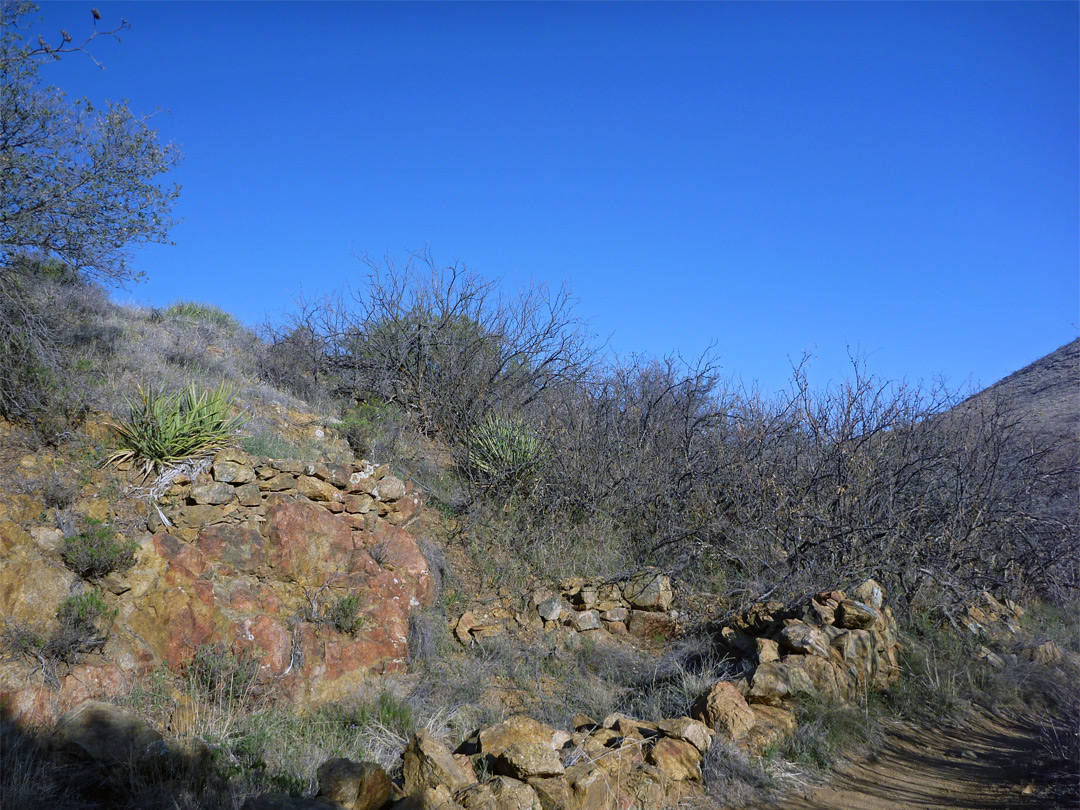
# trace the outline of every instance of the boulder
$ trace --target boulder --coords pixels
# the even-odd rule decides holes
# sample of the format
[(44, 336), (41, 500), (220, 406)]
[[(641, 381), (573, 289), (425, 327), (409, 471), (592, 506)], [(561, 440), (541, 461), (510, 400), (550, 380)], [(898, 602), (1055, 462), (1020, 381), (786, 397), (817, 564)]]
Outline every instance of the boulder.
[(595, 610), (584, 610), (582, 611), (572, 611), (565, 619), (566, 623), (575, 630), (579, 632), (602, 629), (603, 625), (600, 619), (599, 613)]
[(815, 655), (825, 658), (830, 658), (829, 644), (825, 634), (819, 629), (800, 622), (793, 622), (787, 626), (780, 632), (778, 640), (781, 648), (789, 652), (804, 655)]
[(656, 742), (647, 755), (647, 761), (657, 767), (667, 781), (675, 781), (698, 780), (701, 776), (700, 767), (701, 753), (696, 746), (688, 742), (668, 737), (662, 737)]
[(629, 634), (643, 640), (670, 639), (678, 634), (678, 626), (676, 620), (665, 613), (639, 610), (633, 610), (627, 627)]
[(357, 762), (347, 759), (339, 758), (326, 761), (319, 768), (317, 774), (319, 786), (318, 798), (335, 802), (346, 810), (379, 810), (389, 803), (394, 789), (391, 781), (383, 768), (376, 763), (366, 762)]
[(751, 688), (747, 698), (749, 703), (763, 703), (776, 706), (798, 694), (813, 695), (817, 690), (805, 671), (790, 661), (777, 661), (759, 665), (751, 681)]
[(499, 810), (494, 794), (488, 784), (475, 784), (456, 792), (453, 797), (464, 810)]
[(704, 695), (697, 700), (691, 710), (691, 715), (728, 739), (737, 739), (746, 734), (755, 722), (755, 716), (747, 702), (735, 685), (727, 681), (719, 681)]
[(62, 715), (48, 740), (52, 748), (69, 756), (105, 765), (130, 765), (146, 757), (151, 747), (163, 740), (163, 736), (130, 710), (116, 705), (95, 700), (89, 700)]
[(571, 737), (566, 731), (558, 730), (525, 715), (514, 715), (495, 725), (482, 729), (461, 747), (462, 753), (478, 753), (488, 757), (498, 757), (513, 743), (539, 744), (554, 751), (561, 749)]
[(266, 509), (266, 559), (278, 578), (294, 582), (304, 587), (316, 588), (322, 585), (328, 577), (351, 569), (354, 553), (352, 534), (348, 525), (321, 507), (311, 503), (278, 500)]
[(433, 787), (424, 787), (394, 805), (394, 810), (462, 810), (461, 805), (455, 800), (452, 791), (446, 786), (441, 784)]
[(622, 588), (623, 598), (635, 609), (645, 611), (668, 611), (671, 607), (674, 597), (670, 579), (664, 574), (654, 569), (644, 569), (634, 574)]
[(562, 775), (564, 770), (557, 752), (547, 745), (530, 742), (514, 742), (505, 748), (495, 760), (495, 772), (524, 781), (538, 776), (544, 778)]
[(876, 610), (881, 610), (884, 604), (885, 598), (885, 590), (879, 583), (872, 579), (868, 579), (862, 583), (851, 592), (851, 596), (856, 600), (865, 604)]
[(251, 466), (234, 461), (226, 460), (220, 460), (213, 463), (212, 472), (215, 481), (236, 485), (246, 484), (255, 480), (255, 470)]
[(660, 733), (668, 737), (690, 743), (696, 747), (700, 753), (704, 754), (710, 747), (713, 734), (710, 728), (702, 722), (686, 717), (660, 720), (657, 724)]
[(403, 759), (402, 770), (405, 790), (410, 796), (426, 788), (445, 786), (453, 793), (476, 782), (475, 775), (468, 772), (454, 758), (447, 747), (437, 740), (425, 730), (421, 729), (415, 733), (402, 755)]
[(214, 482), (192, 487), (190, 494), (190, 499), (194, 504), (203, 505), (221, 505), (229, 503), (236, 498), (235, 490), (230, 484), (216, 481)]
[(786, 709), (778, 707), (760, 704), (756, 704), (752, 707), (755, 717), (755, 721), (753, 726), (743, 739), (741, 745), (759, 754), (763, 753), (766, 749), (778, 744), (796, 731), (797, 727), (797, 722), (793, 713)]
[(846, 629), (867, 629), (873, 627), (880, 617), (875, 609), (861, 602), (850, 599), (844, 599), (836, 610), (836, 617), (835, 624), (839, 627)]
[(497, 776), (487, 783), (495, 799), (497, 810), (543, 810), (541, 802), (536, 792), (530, 785), (506, 776)]

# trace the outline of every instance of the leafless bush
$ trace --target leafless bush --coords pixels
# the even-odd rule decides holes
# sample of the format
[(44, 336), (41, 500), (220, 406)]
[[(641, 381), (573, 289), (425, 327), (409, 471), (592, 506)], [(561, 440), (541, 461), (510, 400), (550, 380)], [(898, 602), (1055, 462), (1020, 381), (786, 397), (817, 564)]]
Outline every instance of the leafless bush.
[(439, 268), (428, 252), (412, 254), (404, 264), (364, 260), (368, 271), (365, 287), (353, 294), (340, 293), (315, 301), (300, 301), (285, 328), (269, 329), (270, 357), (281, 359), (264, 373), (300, 391), (323, 390), (340, 399), (359, 402), (372, 399), (402, 406), (419, 432), (439, 434), (454, 450), (463, 469), (467, 472), (470, 444), (482, 419), (491, 413), (525, 412), (555, 386), (580, 381), (588, 368), (591, 355), (582, 326), (572, 311), (573, 302), (565, 288), (553, 293), (539, 284), (526, 287), (513, 296), (505, 294), (493, 283), (455, 264)]

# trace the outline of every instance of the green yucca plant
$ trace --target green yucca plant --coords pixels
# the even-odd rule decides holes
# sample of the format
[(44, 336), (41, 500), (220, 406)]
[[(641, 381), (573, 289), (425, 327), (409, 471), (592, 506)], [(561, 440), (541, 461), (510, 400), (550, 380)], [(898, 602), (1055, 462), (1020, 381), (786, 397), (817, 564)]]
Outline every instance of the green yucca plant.
[(543, 448), (539, 437), (527, 426), (517, 420), (488, 414), (474, 430), (469, 447), (468, 462), (471, 469), (490, 481), (523, 483), (535, 470), (542, 460)]
[(140, 389), (138, 402), (130, 403), (131, 415), (129, 421), (113, 427), (119, 439), (119, 449), (107, 460), (114, 464), (130, 461), (137, 465), (144, 477), (191, 458), (209, 455), (226, 446), (235, 432), (245, 421), (242, 417), (228, 415), (235, 398), (224, 383), (215, 389), (198, 392), (194, 384), (174, 394), (157, 393), (153, 388)]

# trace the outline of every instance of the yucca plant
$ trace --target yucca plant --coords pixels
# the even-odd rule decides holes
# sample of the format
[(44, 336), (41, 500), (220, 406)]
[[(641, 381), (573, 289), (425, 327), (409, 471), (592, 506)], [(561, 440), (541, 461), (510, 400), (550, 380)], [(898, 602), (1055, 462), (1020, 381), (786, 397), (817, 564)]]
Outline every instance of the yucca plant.
[(194, 384), (174, 394), (157, 393), (153, 388), (140, 389), (138, 401), (130, 404), (131, 414), (129, 421), (113, 427), (119, 439), (119, 448), (108, 460), (114, 464), (129, 462), (135, 463), (144, 477), (185, 460), (212, 454), (228, 444), (236, 430), (246, 421), (242, 416), (229, 416), (235, 397), (224, 383), (215, 389), (198, 391)]
[(539, 437), (528, 426), (517, 420), (488, 414), (473, 431), (469, 447), (468, 462), (471, 469), (492, 483), (523, 483), (531, 476), (542, 460), (543, 447)]

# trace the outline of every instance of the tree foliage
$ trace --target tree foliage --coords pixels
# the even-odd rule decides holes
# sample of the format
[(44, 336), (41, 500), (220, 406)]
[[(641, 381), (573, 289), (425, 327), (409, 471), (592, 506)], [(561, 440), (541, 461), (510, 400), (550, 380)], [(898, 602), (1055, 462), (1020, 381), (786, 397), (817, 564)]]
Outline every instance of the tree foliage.
[(40, 428), (45, 416), (74, 408), (70, 400), (73, 359), (79, 347), (69, 344), (67, 323), (75, 314), (64, 304), (94, 283), (120, 284), (139, 277), (129, 263), (129, 249), (140, 244), (166, 242), (177, 186), (162, 185), (160, 178), (180, 159), (176, 146), (161, 143), (145, 117), (134, 114), (125, 102), (106, 102), (101, 110), (85, 99), (75, 101), (43, 81), (42, 68), (66, 54), (79, 53), (90, 57), (86, 48), (98, 36), (116, 37), (127, 25), (124, 21), (109, 31), (98, 31), (99, 13), (93, 12), (93, 31), (78, 43), (64, 30), (51, 46), (39, 35), (36, 46), (26, 40), (28, 21), (35, 7), (31, 3), (0, 0), (0, 295), (0, 413), (32, 422)]
[(24, 3), (2, 2), (3, 32), (0, 36), (0, 257), (5, 268), (13, 268), (19, 255), (34, 254), (62, 262), (86, 279), (120, 283), (134, 276), (128, 264), (128, 249), (137, 244), (166, 241), (172, 204), (178, 194), (178, 186), (162, 186), (157, 179), (175, 165), (180, 155), (174, 145), (160, 143), (156, 132), (124, 102), (107, 102), (101, 110), (85, 99), (72, 101), (59, 89), (43, 84), (41, 66), (84, 46), (98, 34), (114, 35), (120, 28), (105, 32), (95, 32), (80, 46), (70, 46), (71, 36), (63, 32), (61, 46), (49, 47), (41, 38), (37, 47), (24, 42), (22, 20), (34, 7)]

